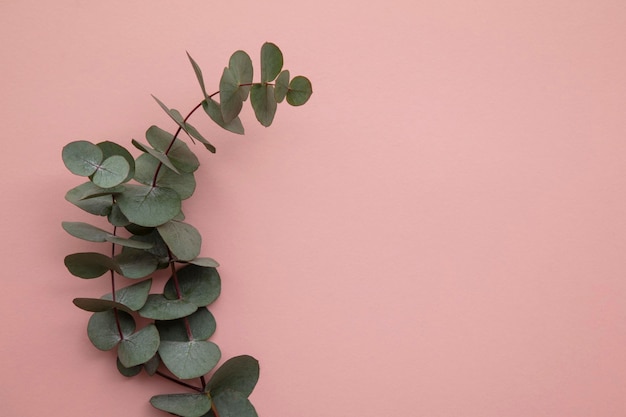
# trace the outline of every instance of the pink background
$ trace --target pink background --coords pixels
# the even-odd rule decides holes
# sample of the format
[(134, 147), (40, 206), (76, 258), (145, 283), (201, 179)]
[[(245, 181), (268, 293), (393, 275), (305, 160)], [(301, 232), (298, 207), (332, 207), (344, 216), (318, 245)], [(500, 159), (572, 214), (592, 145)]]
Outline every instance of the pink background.
[(284, 51), (288, 70), (311, 78), (316, 93), (305, 107), (280, 106), (273, 127), (261, 128), (247, 105), (242, 117), (248, 133), (242, 138), (212, 127), (201, 115), (193, 120), (218, 145), (217, 155), (202, 152), (198, 191), (186, 206), (187, 218), (204, 234), (203, 254), (220, 260), (224, 294), (212, 309), (219, 323), (215, 339), (226, 358), (247, 352), (261, 360), (262, 377), (252, 399), (261, 417), (379, 416), (494, 417), (626, 416), (626, 117), (626, 3), (621, 0), (507, 0), (285, 1), (173, 1), (1, 0), (0, 4), (2, 149), (0, 169), (3, 227), (2, 321), (0, 407), (2, 416), (160, 416), (147, 402), (154, 394), (179, 391), (177, 386), (159, 379), (124, 379), (115, 368), (113, 357), (90, 346), (85, 329), (88, 316), (70, 303), (76, 296), (98, 296), (108, 290), (107, 280), (84, 281), (69, 275), (62, 262), (65, 254), (94, 248), (63, 233), (61, 220), (86, 221), (91, 217), (63, 201), (64, 192), (81, 181), (66, 171), (59, 157), (62, 146), (71, 140), (114, 140), (127, 145), (153, 123), (171, 130), (173, 126), (149, 96), (151, 92), (185, 113), (202, 98), (184, 51), (189, 51), (202, 67), (213, 91), (232, 51), (243, 48), (257, 61), (261, 43), (272, 40)]

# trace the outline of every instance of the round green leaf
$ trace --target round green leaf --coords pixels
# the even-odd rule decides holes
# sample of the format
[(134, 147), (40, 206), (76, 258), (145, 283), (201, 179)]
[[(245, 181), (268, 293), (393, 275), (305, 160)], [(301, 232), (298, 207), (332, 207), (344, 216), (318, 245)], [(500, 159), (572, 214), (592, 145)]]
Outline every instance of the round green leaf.
[(117, 201), (121, 210), (124, 214), (131, 222), (141, 226), (152, 227), (163, 224), (175, 217), (180, 212), (181, 206), (181, 199), (178, 193), (172, 189), (160, 187), (154, 187), (147, 185), (127, 185), (125, 190), (117, 196)]
[(128, 162), (129, 166), (129, 172), (127, 176), (123, 182), (126, 182), (131, 179), (134, 175), (134, 158), (127, 149), (123, 147), (116, 143), (109, 141), (104, 141), (97, 144), (98, 147), (102, 150), (103, 154), (103, 160), (115, 155), (122, 156)]
[[(221, 283), (219, 275), (215, 268), (203, 267), (191, 264), (187, 264), (176, 272), (182, 299), (192, 303), (199, 307), (207, 306), (217, 299), (221, 290)], [(167, 282), (164, 288), (164, 296), (169, 299), (174, 299), (178, 298), (173, 276)]]
[(285, 97), (287, 93), (289, 88), (290, 74), (288, 70), (283, 70), (279, 75), (275, 83), (274, 96), (277, 103), (282, 102)]
[(163, 362), (170, 371), (176, 376), (181, 379), (190, 379), (199, 377), (208, 373), (219, 361), (221, 354), (218, 346), (211, 342), (194, 340), (185, 342), (169, 341), (162, 341), (159, 347), (159, 354)]
[(142, 365), (139, 365), (128, 368), (123, 365), (120, 361), (118, 357), (116, 362), (118, 371), (124, 376), (128, 377), (132, 377), (138, 375), (141, 371), (143, 367)]
[(220, 416), (252, 417), (258, 417), (255, 409), (248, 399), (244, 395), (237, 391), (227, 389), (222, 391), (217, 395), (211, 397), (216, 408)]
[(128, 278), (135, 279), (144, 278), (158, 269), (158, 259), (153, 255), (145, 250), (137, 249), (129, 247), (125, 247), (123, 251), (114, 257), (115, 262), (117, 263), (120, 274)]
[[(174, 190), (179, 196), (182, 201), (192, 196), (196, 186), (195, 178), (193, 173), (186, 173), (176, 174), (165, 166), (162, 166), (157, 176), (156, 185)], [(137, 158), (135, 180), (146, 185), (152, 185), (154, 174), (158, 166), (159, 162), (156, 158), (148, 154), (143, 154)]]
[(216, 329), (216, 322), (214, 317), (207, 308), (202, 307), (188, 317), (176, 320), (160, 321), (156, 323), (160, 336), (161, 340), (186, 342), (190, 340), (187, 334), (185, 321), (186, 319), (191, 331), (193, 340), (206, 340), (212, 336)]
[(261, 82), (264, 83), (269, 82), (275, 79), (281, 71), (283, 64), (283, 55), (279, 48), (274, 43), (264, 43), (261, 49)]
[(77, 253), (66, 256), (64, 262), (70, 273), (78, 277), (87, 279), (100, 277), (109, 270), (118, 270), (116, 263), (109, 257), (100, 253), (88, 252), (86, 253)]
[(207, 385), (206, 389), (213, 395), (217, 395), (221, 392), (228, 389), (236, 391), (247, 397), (251, 394), (259, 378), (259, 362), (254, 358), (247, 355), (243, 355), (229, 359), (216, 371)]
[(253, 84), (250, 94), (251, 103), (257, 119), (263, 126), (267, 127), (271, 125), (275, 115), (277, 107), (277, 103), (274, 94), (274, 86), (267, 84)]
[(116, 322), (116, 313), (118, 318), (123, 337), (127, 337), (135, 331), (135, 322), (131, 315), (122, 311), (109, 310), (104, 312), (97, 312), (92, 315), (88, 323), (87, 330), (89, 339), (98, 350), (109, 350), (113, 348), (122, 340)]
[(166, 394), (154, 396), (150, 399), (150, 403), (157, 409), (176, 415), (184, 417), (200, 417), (205, 415), (211, 408), (211, 401), (206, 394)]
[(118, 357), (121, 363), (127, 368), (139, 365), (149, 361), (156, 353), (160, 343), (158, 330), (154, 324), (150, 324), (137, 332), (125, 337), (120, 343), (118, 349)]
[(62, 158), (64, 163), (68, 170), (74, 174), (82, 176), (91, 176), (98, 168), (103, 159), (103, 152), (99, 147), (87, 141), (76, 141), (68, 144), (62, 149)]
[(305, 104), (309, 99), (312, 94), (312, 86), (310, 81), (306, 77), (300, 76), (295, 76), (291, 81), (289, 85), (289, 89), (286, 96), (287, 101), (290, 105), (295, 106), (299, 106)]
[(246, 52), (239, 50), (232, 54), (229, 60), (229, 69), (231, 69), (234, 74), (235, 78), (240, 86), (240, 90), (239, 92), (242, 100), (245, 101), (247, 98), (249, 86), (241, 86), (241, 84), (250, 84), (253, 80), (253, 67), (251, 58)]
[(169, 248), (172, 253), (178, 260), (187, 261), (194, 259), (200, 254), (202, 239), (200, 233), (192, 226), (186, 223), (175, 221), (170, 221), (157, 227), (159, 233)]
[[(132, 311), (136, 311), (142, 308), (146, 303), (152, 283), (152, 279), (148, 279), (126, 287), (116, 291), (115, 296), (117, 302), (125, 306)], [(102, 300), (112, 300), (113, 298), (111, 293), (102, 296)]]
[(168, 299), (160, 294), (150, 294), (144, 306), (139, 310), (139, 314), (143, 317), (156, 320), (173, 320), (188, 316), (195, 312), (198, 307), (191, 302), (179, 299)]
[(238, 116), (243, 106), (243, 99), (236, 73), (232, 70), (225, 67), (219, 84), (220, 94), (220, 102), (223, 119), (225, 123), (230, 123), (234, 118)]
[(114, 155), (104, 160), (98, 167), (92, 177), (92, 181), (97, 185), (103, 188), (110, 188), (118, 185), (124, 182), (130, 171), (130, 166), (124, 157), (118, 155)]

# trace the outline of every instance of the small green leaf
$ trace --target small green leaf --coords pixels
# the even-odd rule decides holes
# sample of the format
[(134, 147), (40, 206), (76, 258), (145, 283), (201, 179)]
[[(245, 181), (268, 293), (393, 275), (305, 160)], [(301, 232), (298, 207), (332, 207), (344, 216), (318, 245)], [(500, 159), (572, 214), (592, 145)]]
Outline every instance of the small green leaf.
[(69, 171), (76, 175), (83, 176), (91, 176), (98, 168), (103, 159), (103, 152), (99, 147), (88, 141), (76, 141), (68, 144), (62, 149), (62, 158), (65, 165)]
[(180, 173), (169, 158), (168, 156), (163, 153), (149, 147), (139, 142), (132, 138), (132, 144), (138, 149), (149, 154), (160, 161), (164, 165), (177, 174), (181, 174)]
[(275, 79), (281, 71), (283, 64), (283, 55), (279, 48), (274, 43), (264, 43), (261, 49), (261, 82), (266, 83)]
[(110, 310), (116, 308), (130, 313), (132, 310), (120, 303), (109, 300), (89, 298), (76, 298), (72, 301), (77, 307), (83, 310), (91, 312), (101, 312)]
[(103, 160), (115, 155), (122, 156), (128, 162), (129, 166), (129, 172), (127, 176), (123, 182), (126, 182), (132, 178), (134, 174), (134, 159), (130, 152), (123, 147), (116, 143), (109, 141), (104, 141), (97, 144), (98, 147), (102, 150), (103, 154)]
[(232, 54), (229, 60), (229, 68), (233, 73), (239, 85), (239, 93), (242, 101), (246, 101), (250, 87), (242, 84), (250, 84), (253, 80), (253, 67), (251, 58), (246, 52), (239, 50)]
[[(142, 308), (146, 303), (152, 283), (152, 279), (145, 280), (118, 290), (115, 293), (117, 302), (125, 306), (132, 311), (136, 311)], [(103, 300), (112, 300), (112, 294), (110, 293), (102, 297)]]
[(101, 276), (110, 270), (118, 271), (117, 265), (111, 257), (98, 253), (89, 252), (85, 253), (77, 253), (66, 256), (64, 262), (70, 273), (78, 277), (87, 279), (100, 277)]
[(107, 236), (111, 234), (104, 230), (86, 223), (82, 222), (62, 222), (63, 229), (71, 235), (80, 239), (93, 242), (105, 242)]
[(159, 263), (158, 259), (148, 251), (129, 247), (125, 247), (123, 251), (113, 258), (118, 266), (119, 273), (125, 277), (133, 279), (139, 279), (147, 276), (157, 270)]
[(158, 104), (168, 115), (174, 121), (182, 128), (184, 129), (184, 119), (181, 114), (177, 110), (168, 108), (163, 102), (159, 100), (156, 96), (152, 95), (154, 99)]
[(110, 224), (117, 227), (124, 227), (130, 224), (130, 221), (124, 215), (119, 208), (118, 204), (113, 204), (111, 207), (111, 211), (107, 217)]
[(198, 158), (190, 149), (185, 142), (179, 139), (174, 140), (174, 135), (153, 125), (146, 132), (146, 138), (149, 144), (154, 147), (157, 151), (166, 152), (168, 157), (172, 163), (179, 171), (189, 173), (195, 172), (198, 168), (200, 164)]
[(139, 314), (143, 317), (156, 320), (173, 320), (188, 316), (196, 311), (198, 307), (191, 302), (177, 299), (168, 299), (160, 294), (150, 294), (144, 306), (139, 310)]
[(117, 202), (125, 216), (133, 223), (147, 227), (153, 227), (165, 223), (173, 218), (180, 212), (181, 206), (181, 200), (177, 192), (168, 188), (129, 184), (126, 188), (117, 198)]
[(238, 134), (244, 134), (244, 128), (239, 117), (234, 117), (231, 121), (227, 123), (225, 122), (222, 114), (221, 105), (215, 101), (210, 98), (208, 98), (202, 102), (203, 108), (209, 117), (218, 125), (228, 131)]
[(251, 394), (259, 378), (259, 362), (254, 358), (247, 355), (243, 355), (229, 359), (216, 371), (207, 385), (206, 390), (213, 395), (217, 395), (222, 391), (229, 389), (236, 391), (247, 397)]
[(288, 70), (283, 70), (279, 75), (275, 83), (274, 96), (277, 103), (281, 103), (285, 97), (288, 91), (290, 78), (290, 74)]
[(160, 343), (158, 330), (154, 324), (150, 324), (137, 332), (125, 337), (120, 343), (118, 349), (118, 357), (123, 366), (127, 367), (131, 367), (139, 365), (149, 361), (156, 353)]
[[(172, 189), (178, 194), (181, 200), (187, 199), (193, 195), (196, 187), (195, 177), (193, 173), (185, 173), (177, 174), (166, 167), (161, 167), (157, 175), (156, 186)], [(159, 161), (150, 155), (144, 154), (138, 157), (136, 163), (136, 169), (135, 180), (140, 183), (147, 185), (152, 185), (154, 174), (158, 166)]]
[(290, 105), (295, 106), (299, 106), (305, 104), (309, 99), (312, 94), (312, 86), (310, 81), (306, 77), (300, 76), (295, 76), (291, 81), (289, 85), (289, 89), (286, 96), (287, 101)]
[[(199, 307), (207, 306), (217, 299), (221, 291), (221, 283), (219, 275), (216, 269), (198, 266), (193, 264), (189, 264), (179, 269), (176, 273), (182, 299), (192, 303)], [(178, 298), (173, 276), (167, 282), (164, 288), (164, 296), (169, 299), (174, 299)]]
[(163, 362), (170, 371), (176, 376), (181, 379), (190, 379), (199, 377), (208, 373), (218, 363), (221, 356), (220, 350), (214, 343), (207, 341), (200, 341), (195, 340), (186, 342), (168, 341), (162, 341), (159, 347), (159, 354)]
[(100, 216), (106, 216), (111, 213), (113, 203), (113, 199), (111, 195), (84, 199), (85, 196), (90, 194), (96, 189), (101, 189), (98, 187), (90, 181), (73, 188), (66, 193), (65, 199), (76, 206), (89, 213)]
[(190, 340), (187, 334), (186, 320), (192, 335), (192, 340), (206, 340), (212, 336), (216, 329), (216, 324), (214, 316), (204, 307), (202, 307), (188, 317), (175, 320), (159, 321), (156, 323), (160, 336), (161, 340), (186, 342)]
[(118, 357), (116, 363), (119, 373), (126, 377), (132, 377), (138, 375), (141, 371), (143, 367), (142, 365), (139, 365), (127, 368), (120, 361)]
[(202, 91), (204, 97), (206, 98), (207, 94), (203, 78), (201, 69), (200, 68), (196, 62), (187, 51), (187, 55), (193, 68), (198, 81)]
[(257, 119), (263, 126), (267, 127), (271, 125), (275, 115), (277, 107), (277, 103), (274, 94), (274, 86), (266, 84), (254, 84), (250, 92), (251, 102), (253, 108)]
[(225, 67), (219, 84), (220, 94), (220, 102), (224, 123), (230, 123), (234, 118), (238, 116), (243, 106), (242, 94), (239, 92), (240, 88), (236, 73), (232, 70)]
[(251, 403), (244, 395), (237, 391), (227, 389), (222, 391), (217, 395), (211, 397), (220, 417), (232, 416), (233, 417), (258, 417), (256, 411)]
[(154, 375), (158, 369), (159, 366), (161, 362), (158, 354), (157, 352), (150, 360), (144, 364), (144, 367), (148, 375)]
[(111, 188), (123, 183), (129, 174), (130, 172), (130, 167), (124, 156), (114, 155), (104, 160), (97, 168), (97, 169), (91, 178), (92, 182), (98, 186), (104, 188)]
[(196, 258), (190, 261), (187, 261), (191, 264), (193, 264), (198, 266), (209, 267), (217, 268), (220, 264), (218, 262), (211, 258), (206, 257), (202, 257), (200, 258)]
[[(211, 410), (211, 401), (206, 394), (165, 394), (153, 396), (150, 400), (150, 403), (157, 409), (176, 415), (184, 417), (201, 417)], [(224, 417), (228, 417), (226, 414)]]
[(172, 253), (178, 260), (187, 261), (194, 259), (200, 254), (202, 239), (200, 233), (192, 226), (186, 223), (174, 221), (170, 221), (157, 227), (159, 233), (169, 248)]
[(185, 123), (185, 125), (184, 129), (189, 136), (196, 139), (204, 145), (206, 149), (210, 151), (211, 153), (215, 153), (216, 152), (216, 148), (203, 137), (197, 130), (197, 129), (188, 123)]
[(135, 328), (135, 322), (131, 315), (122, 311), (108, 310), (104, 312), (97, 312), (92, 315), (87, 326), (88, 337), (95, 347), (105, 351), (113, 349), (121, 340), (116, 320), (116, 313), (124, 337), (128, 336), (134, 332)]

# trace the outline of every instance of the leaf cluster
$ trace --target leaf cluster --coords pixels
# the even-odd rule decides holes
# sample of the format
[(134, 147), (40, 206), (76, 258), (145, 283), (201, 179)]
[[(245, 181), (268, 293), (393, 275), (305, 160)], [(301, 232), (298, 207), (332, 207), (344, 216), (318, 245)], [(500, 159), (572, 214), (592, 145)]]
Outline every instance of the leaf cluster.
[[(62, 150), (62, 160), (71, 173), (85, 178), (84, 182), (66, 192), (66, 200), (86, 212), (106, 219), (108, 226), (102, 227), (85, 222), (67, 221), (62, 223), (63, 229), (72, 236), (86, 241), (103, 243), (110, 248), (108, 254), (100, 252), (80, 252), (67, 255), (64, 262), (70, 274), (86, 280), (109, 275), (112, 291), (97, 298), (75, 298), (73, 302), (79, 308), (91, 313), (87, 328), (88, 339), (99, 350), (117, 352), (117, 368), (122, 375), (129, 377), (142, 373), (164, 376), (194, 391), (153, 396), (149, 402), (158, 409), (183, 417), (220, 416), (256, 417), (256, 413), (248, 398), (260, 376), (257, 359), (244, 355), (229, 359), (206, 380), (221, 359), (220, 347), (209, 340), (216, 328), (216, 322), (208, 307), (220, 296), (221, 282), (215, 259), (201, 256), (202, 237), (199, 231), (184, 220), (183, 202), (192, 196), (196, 188), (195, 174), (200, 166), (199, 158), (179, 136), (183, 131), (192, 143), (199, 142), (213, 154), (217, 149), (187, 120), (200, 107), (216, 125), (232, 133), (243, 134), (244, 130), (239, 114), (249, 97), (257, 120), (265, 127), (273, 122), (278, 104), (284, 100), (292, 106), (299, 106), (307, 102), (312, 93), (311, 82), (304, 76), (291, 77), (288, 70), (283, 69), (283, 54), (275, 44), (265, 42), (260, 53), (260, 81), (255, 83), (252, 60), (245, 51), (235, 51), (222, 74), (217, 92), (208, 95), (201, 69), (188, 53), (189, 59), (201, 89), (203, 99), (186, 117), (153, 96), (158, 105), (174, 122), (176, 129), (173, 133), (154, 125), (147, 129), (144, 140), (131, 140), (139, 155), (135, 158), (127, 148), (110, 141), (95, 143), (83, 140), (68, 143)], [(154, 291), (155, 273), (169, 269), (168, 278), (160, 291)], [(115, 287), (121, 279), (126, 283), (120, 290)], [(200, 388), (190, 382), (200, 379)]]

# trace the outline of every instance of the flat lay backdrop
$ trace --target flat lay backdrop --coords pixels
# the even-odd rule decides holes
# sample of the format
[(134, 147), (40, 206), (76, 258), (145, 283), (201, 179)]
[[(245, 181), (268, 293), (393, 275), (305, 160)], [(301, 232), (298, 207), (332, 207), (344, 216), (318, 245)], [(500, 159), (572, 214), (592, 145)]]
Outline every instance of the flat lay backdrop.
[(0, 165), (3, 270), (0, 310), (0, 414), (6, 417), (165, 416), (147, 403), (152, 395), (180, 390), (169, 381), (119, 376), (112, 355), (92, 348), (85, 331), (89, 315), (72, 306), (71, 298), (98, 296), (108, 291), (106, 280), (83, 281), (68, 274), (62, 262), (66, 254), (85, 250), (85, 244), (62, 231), (60, 221), (88, 221), (90, 217), (63, 200), (65, 192), (82, 181), (67, 172), (60, 159), (61, 148), (71, 140), (113, 140), (128, 145), (152, 124), (174, 129), (149, 94), (187, 113), (202, 97), (185, 54), (187, 50), (202, 67), (210, 90), (215, 90), (229, 55), (239, 48), (248, 51), (257, 65), (262, 42), (275, 42), (285, 53), (285, 68), (311, 78), (315, 94), (303, 108), (280, 105), (273, 127), (261, 128), (248, 105), (241, 116), (248, 133), (242, 137), (217, 129), (198, 115), (193, 121), (218, 147), (216, 156), (202, 151), (197, 193), (185, 206), (187, 218), (204, 236), (202, 255), (216, 258), (221, 263), (222, 297), (211, 307), (219, 326), (213, 339), (221, 347), (224, 359), (244, 353), (259, 358), (262, 369), (260, 382), (251, 398), (261, 417), (345, 417), (416, 416), (449, 417), (626, 416), (626, 3), (621, 0), (538, 0), (242, 1), (0, 0), (0, 114), (2, 118)]

